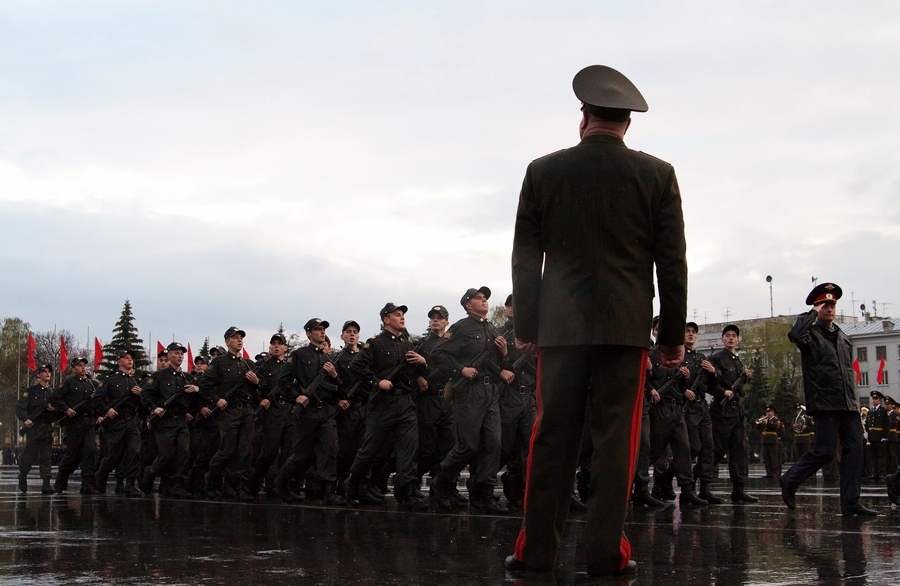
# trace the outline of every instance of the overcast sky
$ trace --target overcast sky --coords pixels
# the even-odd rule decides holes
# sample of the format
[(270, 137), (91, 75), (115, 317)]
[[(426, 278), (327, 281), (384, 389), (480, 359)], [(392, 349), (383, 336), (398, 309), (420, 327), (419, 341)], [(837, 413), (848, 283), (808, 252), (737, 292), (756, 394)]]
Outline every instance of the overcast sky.
[(900, 2), (869, 2), (426, 2), (2, 2), (0, 11), (0, 317), (20, 316), (38, 330), (61, 328), (107, 341), (126, 297), (131, 300), (142, 337), (200, 345), (207, 334), (216, 343), (230, 324), (247, 330), (250, 350), (262, 349), (279, 323), (296, 332), (312, 316), (338, 324), (353, 317), (372, 335), (386, 301), (409, 304), (408, 327), (423, 331), (429, 306), (444, 303), (455, 320), (464, 315), (458, 301), (466, 287), (489, 285), (498, 304), (511, 290), (509, 262), (516, 202), (526, 166), (532, 159), (577, 143), (578, 104), (570, 80), (583, 66), (600, 63), (621, 70), (642, 90), (651, 110), (635, 115), (625, 143), (674, 164), (684, 197), (690, 273), (689, 316), (702, 323), (769, 315), (768, 274), (774, 277), (774, 313), (799, 312), (813, 276), (841, 284), (847, 299), (838, 308), (850, 314), (850, 298), (899, 313), (900, 163)]

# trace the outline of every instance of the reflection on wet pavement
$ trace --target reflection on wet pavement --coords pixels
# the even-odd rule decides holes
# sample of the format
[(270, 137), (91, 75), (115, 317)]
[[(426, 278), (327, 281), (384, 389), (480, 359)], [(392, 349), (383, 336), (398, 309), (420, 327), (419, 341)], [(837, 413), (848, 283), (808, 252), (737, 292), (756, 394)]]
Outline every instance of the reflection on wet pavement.
[[(399, 513), (392, 505), (356, 510), (280, 504), (276, 501), (248, 504), (108, 496), (81, 498), (74, 483), (68, 496), (16, 495), (14, 469), (4, 468), (0, 476), (0, 584), (393, 584), (614, 583), (682, 585), (781, 584), (893, 584), (900, 581), (900, 560), (895, 558), (895, 546), (900, 546), (900, 511), (892, 509), (881, 485), (863, 484), (863, 502), (877, 509), (881, 516), (867, 520), (840, 517), (836, 483), (817, 482), (800, 488), (797, 511), (790, 513), (782, 505), (776, 482), (753, 479), (749, 491), (762, 500), (754, 505), (726, 505), (683, 511), (674, 506), (660, 511), (641, 509), (629, 513), (627, 529), (640, 570), (630, 581), (591, 579), (584, 573), (580, 545), (584, 524), (578, 515), (571, 516), (563, 540), (558, 571), (550, 575), (509, 576), (503, 569), (502, 560), (512, 549), (521, 518)], [(721, 482), (714, 489), (727, 495), (728, 484)]]

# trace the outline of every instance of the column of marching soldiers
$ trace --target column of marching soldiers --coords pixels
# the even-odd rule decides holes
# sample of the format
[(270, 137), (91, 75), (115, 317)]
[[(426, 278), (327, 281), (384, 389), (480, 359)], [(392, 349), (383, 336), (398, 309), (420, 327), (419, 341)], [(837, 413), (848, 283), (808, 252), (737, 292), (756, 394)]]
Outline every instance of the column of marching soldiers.
[[(175, 341), (158, 357), (157, 370), (140, 381), (135, 376), (132, 353), (125, 349), (118, 356), (119, 369), (99, 385), (87, 375), (87, 358), (73, 359), (71, 373), (55, 391), (48, 386), (53, 368), (46, 364), (36, 370), (37, 384), (23, 392), (15, 410), (27, 437), (19, 465), (19, 490), (26, 493), (28, 471), (39, 461), (43, 494), (67, 492), (69, 476), (81, 465), (83, 495), (105, 494), (112, 474), (116, 493), (137, 497), (157, 491), (167, 497), (216, 499), (251, 502), (261, 494), (290, 503), (304, 501), (333, 506), (383, 505), (391, 483), (399, 509), (451, 511), (465, 505), (479, 514), (504, 514), (523, 507), (529, 441), (537, 413), (537, 371), (535, 359), (516, 350), (511, 296), (504, 303), (506, 322), (499, 330), (487, 320), (490, 288), (468, 289), (459, 302), (468, 315), (449, 327), (447, 308), (438, 304), (428, 311), (428, 334), (413, 342), (406, 327), (406, 306), (387, 303), (381, 310), (382, 332), (359, 345), (360, 324), (350, 319), (341, 328), (342, 349), (332, 351), (328, 321), (312, 318), (303, 326), (310, 343), (291, 351), (283, 334), (272, 335), (268, 350), (251, 361), (242, 357), (245, 332), (233, 326), (224, 333), (224, 347), (212, 348), (210, 364), (198, 357), (193, 372), (182, 371), (186, 349)], [(694, 350), (699, 327), (690, 321), (685, 330), (685, 362), (676, 370), (661, 369), (655, 346), (648, 356), (639, 454), (631, 499), (635, 506), (662, 507), (676, 498), (672, 480), (680, 487), (679, 505), (686, 508), (723, 503), (712, 490), (716, 467), (726, 456), (733, 503), (756, 502), (745, 490), (748, 480), (747, 418), (741, 403), (743, 386), (752, 375), (738, 356), (740, 329), (732, 324), (722, 330), (722, 348), (708, 357)], [(875, 391), (866, 422), (874, 476), (879, 479), (898, 462), (899, 421), (897, 403)], [(780, 438), (784, 428), (772, 405), (757, 421), (768, 478), (780, 477)], [(591, 450), (589, 435), (585, 433), (570, 509), (583, 510), (589, 493)], [(799, 403), (792, 426), (798, 454), (812, 446), (813, 422)], [(64, 429), (65, 454), (52, 485), (50, 461), (53, 423)], [(459, 479), (468, 466), (467, 497), (458, 490)], [(507, 504), (503, 506), (494, 491), (499, 477)]]

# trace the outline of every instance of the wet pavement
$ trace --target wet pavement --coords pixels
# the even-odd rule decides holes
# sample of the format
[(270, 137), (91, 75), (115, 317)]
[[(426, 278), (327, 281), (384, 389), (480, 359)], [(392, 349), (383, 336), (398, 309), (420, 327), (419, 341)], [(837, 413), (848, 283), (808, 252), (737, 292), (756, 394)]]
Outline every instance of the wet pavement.
[[(753, 478), (748, 492), (760, 498), (759, 504), (714, 506), (682, 512), (676, 505), (660, 511), (630, 510), (626, 527), (639, 572), (630, 580), (589, 578), (583, 571), (583, 553), (579, 546), (584, 526), (582, 515), (571, 515), (561, 547), (559, 569), (550, 575), (509, 575), (503, 568), (502, 559), (511, 552), (521, 518), (397, 512), (390, 498), (384, 507), (355, 509), (282, 504), (273, 500), (245, 504), (153, 498), (129, 499), (120, 496), (80, 497), (77, 482), (70, 482), (69, 495), (41, 496), (39, 478), (32, 476), (28, 495), (17, 495), (14, 468), (0, 469), (0, 584), (508, 584), (512, 583), (710, 585), (765, 584), (895, 584), (900, 582), (900, 511), (891, 507), (882, 484), (863, 484), (863, 502), (881, 514), (868, 520), (840, 517), (837, 483), (822, 480), (800, 487), (797, 511), (789, 512), (782, 504), (776, 481)], [(713, 491), (727, 498), (730, 485), (719, 480)]]

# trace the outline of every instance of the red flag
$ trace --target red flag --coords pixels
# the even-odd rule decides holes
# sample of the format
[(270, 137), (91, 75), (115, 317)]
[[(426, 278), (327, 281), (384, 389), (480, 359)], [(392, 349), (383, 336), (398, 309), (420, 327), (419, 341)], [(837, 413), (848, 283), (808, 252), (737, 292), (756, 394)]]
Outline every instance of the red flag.
[(878, 384), (884, 384), (884, 376), (885, 362), (885, 358), (882, 358), (880, 362), (879, 368), (877, 373), (877, 377), (876, 379)]
[(60, 337), (60, 353), (59, 372), (62, 373), (66, 371), (68, 362), (67, 351), (64, 339), (62, 335)]
[(166, 352), (165, 347), (162, 345), (160, 341), (158, 341), (157, 344), (157, 356), (162, 353), (165, 352)]
[(95, 336), (95, 348), (94, 365), (93, 369), (95, 373), (100, 367), (103, 357), (103, 350), (102, 346), (97, 338)]
[(190, 342), (187, 348), (188, 349), (187, 354), (187, 368), (188, 372), (192, 372), (194, 368), (194, 362)]
[(855, 384), (859, 385), (861, 377), (861, 373), (859, 364), (859, 360), (857, 358), (852, 365), (852, 367), (856, 375), (855, 378)]
[(28, 368), (32, 371), (36, 370), (37, 366), (35, 360), (35, 356), (36, 344), (32, 334), (29, 332), (28, 347)]
[(243, 349), (243, 358), (248, 359), (250, 359), (250, 355), (248, 353), (246, 349)]

